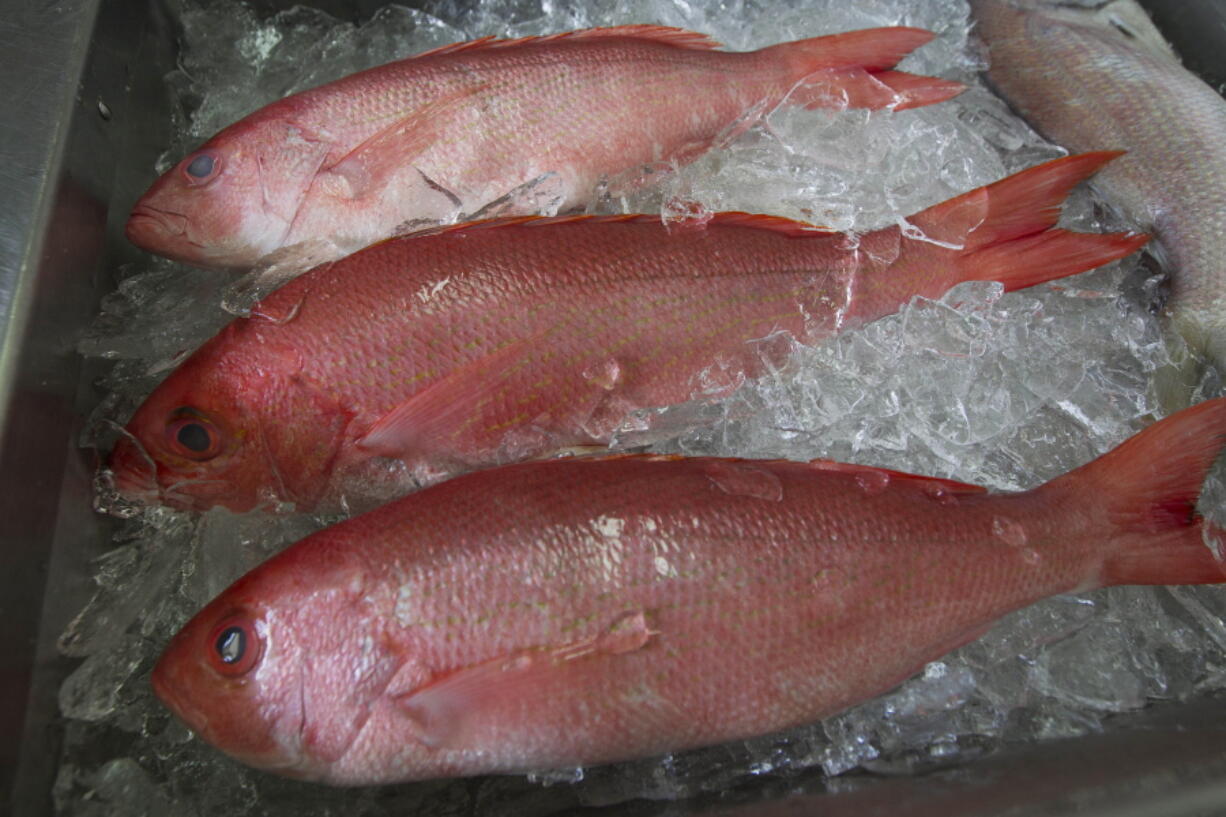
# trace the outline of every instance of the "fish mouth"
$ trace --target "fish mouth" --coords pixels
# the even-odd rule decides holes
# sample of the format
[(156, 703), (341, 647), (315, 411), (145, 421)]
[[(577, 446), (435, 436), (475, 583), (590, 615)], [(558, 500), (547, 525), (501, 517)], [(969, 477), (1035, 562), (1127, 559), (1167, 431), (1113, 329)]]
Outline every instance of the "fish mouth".
[(163, 210), (146, 205), (138, 204), (132, 211), (129, 217), (125, 231), (131, 240), (133, 232), (139, 234), (151, 231), (170, 236), (186, 235), (187, 215), (178, 212)]
[(163, 659), (155, 667), (150, 677), (150, 683), (157, 698), (177, 717), (198, 734), (206, 735), (208, 727), (208, 717), (200, 710), (191, 705), (191, 696), (178, 694), (185, 688), (174, 676), (174, 672), (169, 662)]
[(186, 214), (138, 204), (131, 213), (125, 227), (125, 236), (133, 245), (149, 251), (189, 263), (205, 252), (205, 246), (192, 239), (188, 234), (189, 220)]
[[(230, 483), (221, 479), (185, 478), (164, 486), (159, 476), (157, 464), (135, 437), (121, 439), (114, 448), (108, 465), (102, 474), (106, 495), (101, 509), (109, 513), (112, 506), (118, 511), (117, 515), (129, 515), (129, 506), (139, 507), (161, 505), (184, 511), (204, 511), (213, 506), (210, 496), (224, 494)], [(197, 496), (182, 489), (202, 485), (211, 486), (202, 492), (209, 496)]]
[(109, 513), (114, 509), (119, 509), (121, 515), (126, 515), (131, 505), (140, 506), (157, 504), (161, 492), (157, 477), (157, 465), (138, 439), (125, 429), (120, 428), (121, 437), (116, 443), (105, 466), (98, 474), (99, 486), (99, 501), (104, 506), (99, 508)]
[(130, 518), (139, 514), (147, 507), (157, 504), (159, 496), (157, 489), (149, 487), (146, 481), (140, 479), (133, 474), (125, 472), (118, 473), (103, 467), (95, 477), (95, 490), (94, 507), (96, 511), (122, 519)]

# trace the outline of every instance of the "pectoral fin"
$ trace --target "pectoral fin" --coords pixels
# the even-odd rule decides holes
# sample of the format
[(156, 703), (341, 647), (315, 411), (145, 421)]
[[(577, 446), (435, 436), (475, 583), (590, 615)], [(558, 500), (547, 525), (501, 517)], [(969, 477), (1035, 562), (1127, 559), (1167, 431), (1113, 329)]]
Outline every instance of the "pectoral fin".
[(580, 694), (607, 676), (611, 665), (647, 645), (656, 633), (649, 629), (644, 612), (639, 611), (622, 615), (607, 630), (597, 636), (558, 647), (546, 647), (524, 650), (454, 671), (420, 689), (395, 698), (400, 709), (414, 724), (419, 740), (434, 749), (478, 749), (495, 738), (502, 729), (513, 729), (516, 723), (531, 723), (535, 708), (548, 707), (562, 695)]
[[(382, 190), (396, 173), (410, 167), (452, 129), (463, 107), (475, 96), (482, 92), (485, 86), (479, 85), (458, 89), (409, 112), (370, 137), (325, 170), (346, 179), (352, 198), (363, 198)], [(421, 174), (426, 184), (454, 201), (456, 195), (446, 188), (446, 180), (434, 180)]]
[(501, 388), (520, 367), (528, 363), (529, 340), (514, 341), (447, 374), (411, 396), (375, 422), (358, 444), (360, 448), (378, 456), (405, 458), (411, 454), (432, 451), (452, 451), (457, 436), (482, 420), (485, 405), (500, 395)]
[(633, 380), (632, 364), (610, 357), (592, 360), (559, 361), (558, 345), (549, 339), (552, 333), (573, 331), (568, 324), (558, 324), (530, 337), (516, 339), (440, 377), (376, 420), (356, 445), (369, 454), (408, 460), (423, 454), (466, 462), (485, 461), (510, 439), (515, 439), (519, 458), (606, 440), (637, 405), (625, 397), (626, 384)]

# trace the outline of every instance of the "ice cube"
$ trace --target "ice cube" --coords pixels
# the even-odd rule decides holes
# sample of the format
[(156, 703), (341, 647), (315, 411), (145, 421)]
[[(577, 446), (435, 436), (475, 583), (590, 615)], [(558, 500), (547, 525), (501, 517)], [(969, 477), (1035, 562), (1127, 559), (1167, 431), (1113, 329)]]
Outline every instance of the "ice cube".
[(1075, 634), (1044, 651), (1031, 669), (1031, 681), (1039, 691), (1071, 706), (1104, 711), (1124, 711), (1138, 708), (1144, 704), (1144, 681), (1128, 654), (1129, 635), (1119, 623), (1096, 619)]

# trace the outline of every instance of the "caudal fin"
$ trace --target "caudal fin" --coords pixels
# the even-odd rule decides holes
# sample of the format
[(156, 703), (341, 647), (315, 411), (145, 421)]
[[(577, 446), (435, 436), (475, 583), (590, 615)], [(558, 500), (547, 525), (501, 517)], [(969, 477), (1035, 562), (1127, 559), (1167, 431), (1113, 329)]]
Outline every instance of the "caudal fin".
[(1050, 229), (1040, 233), (989, 246), (961, 256), (957, 263), (965, 280), (989, 280), (1002, 282), (1009, 291), (1090, 270), (1132, 254), (1150, 240), (1147, 235), (1131, 233), (1086, 234), (1057, 229)]
[(1065, 157), (1047, 162), (1014, 174), (1001, 180), (937, 204), (913, 216), (908, 220), (926, 232), (961, 232), (965, 237), (961, 242), (966, 250), (976, 250), (1041, 232), (1055, 225), (1059, 218), (1062, 204), (1074, 187), (1091, 176), (1109, 162), (1122, 155), (1123, 151), (1095, 151)]
[(1068, 490), (1086, 502), (1103, 503), (1110, 528), (1102, 533), (1114, 543), (1114, 551), (1105, 559), (1102, 584), (1189, 584), (1226, 582), (1226, 566), (1217, 560), (1203, 539), (1207, 526), (1214, 535), (1225, 533), (1196, 513), (1195, 506), (1207, 474), (1226, 443), (1226, 397), (1198, 404), (1160, 421), (1098, 459), (1050, 483), (1044, 489)]
[(1066, 157), (1042, 164), (923, 210), (906, 220), (917, 232), (904, 241), (898, 261), (874, 277), (873, 283), (859, 294), (848, 317), (868, 321), (890, 314), (914, 295), (935, 299), (960, 282), (980, 280), (1000, 281), (1009, 292), (1089, 270), (1131, 254), (1148, 241), (1147, 235), (1130, 233), (1084, 234), (1055, 228), (1064, 199), (1073, 188), (1120, 152), (1098, 152)]
[(1117, 151), (1100, 151), (1070, 156), (1044, 163), (941, 203), (912, 216), (909, 221), (929, 238), (962, 248), (957, 258), (958, 280), (1000, 280), (1009, 291), (1096, 268), (1133, 253), (1148, 241), (1148, 235), (1129, 233), (1083, 234), (1055, 228), (1064, 200), (1076, 185), (1088, 178), (1108, 162), (1122, 154)]
[(929, 105), (944, 101), (959, 95), (966, 89), (965, 85), (957, 81), (912, 74), (905, 72), (889, 70), (872, 74), (872, 78), (890, 88), (898, 98), (898, 102), (893, 105), (893, 110), (898, 111)]
[(903, 27), (888, 27), (849, 32), (780, 44), (763, 49), (761, 53), (784, 62), (788, 76), (797, 84), (788, 97), (788, 102), (810, 108), (853, 108), (905, 110), (946, 100), (964, 91), (966, 86), (956, 81), (915, 75), (891, 70), (908, 53), (931, 40), (934, 35), (923, 29)]

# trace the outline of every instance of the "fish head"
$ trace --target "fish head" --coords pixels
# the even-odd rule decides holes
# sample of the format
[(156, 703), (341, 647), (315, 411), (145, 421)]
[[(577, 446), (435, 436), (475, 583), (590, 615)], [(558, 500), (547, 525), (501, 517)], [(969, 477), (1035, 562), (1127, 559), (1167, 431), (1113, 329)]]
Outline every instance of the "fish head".
[(108, 464), (114, 488), (125, 500), (197, 511), (220, 505), (238, 513), (282, 502), (294, 502), (299, 510), (311, 510), (329, 483), (331, 463), (339, 450), (349, 417), (296, 374), (299, 362), (252, 354), (250, 344), (227, 344), (229, 328), (177, 368), (138, 408), (112, 451)]
[(173, 713), (203, 739), (245, 763), (259, 768), (291, 770), (302, 761), (298, 740), (303, 720), (301, 697), (297, 693), (297, 667), (285, 658), (285, 646), (279, 638), (282, 625), (274, 613), (252, 600), (244, 603), (210, 604), (172, 639), (152, 672), (151, 681), (155, 694)]
[(158, 699), (205, 741), (248, 765), (296, 778), (327, 781), (333, 767), (345, 759), (404, 660), (391, 641), (383, 635), (378, 601), (367, 597), (359, 566), (337, 564), (348, 558), (326, 548), (304, 548), (310, 538), (247, 574), (205, 607), (172, 638), (152, 672), (151, 682)]
[(307, 136), (302, 129), (275, 116), (244, 120), (224, 130), (165, 172), (136, 203), (126, 224), (126, 237), (136, 246), (171, 259), (206, 268), (248, 269), (282, 246), (330, 147), (326, 142)]

